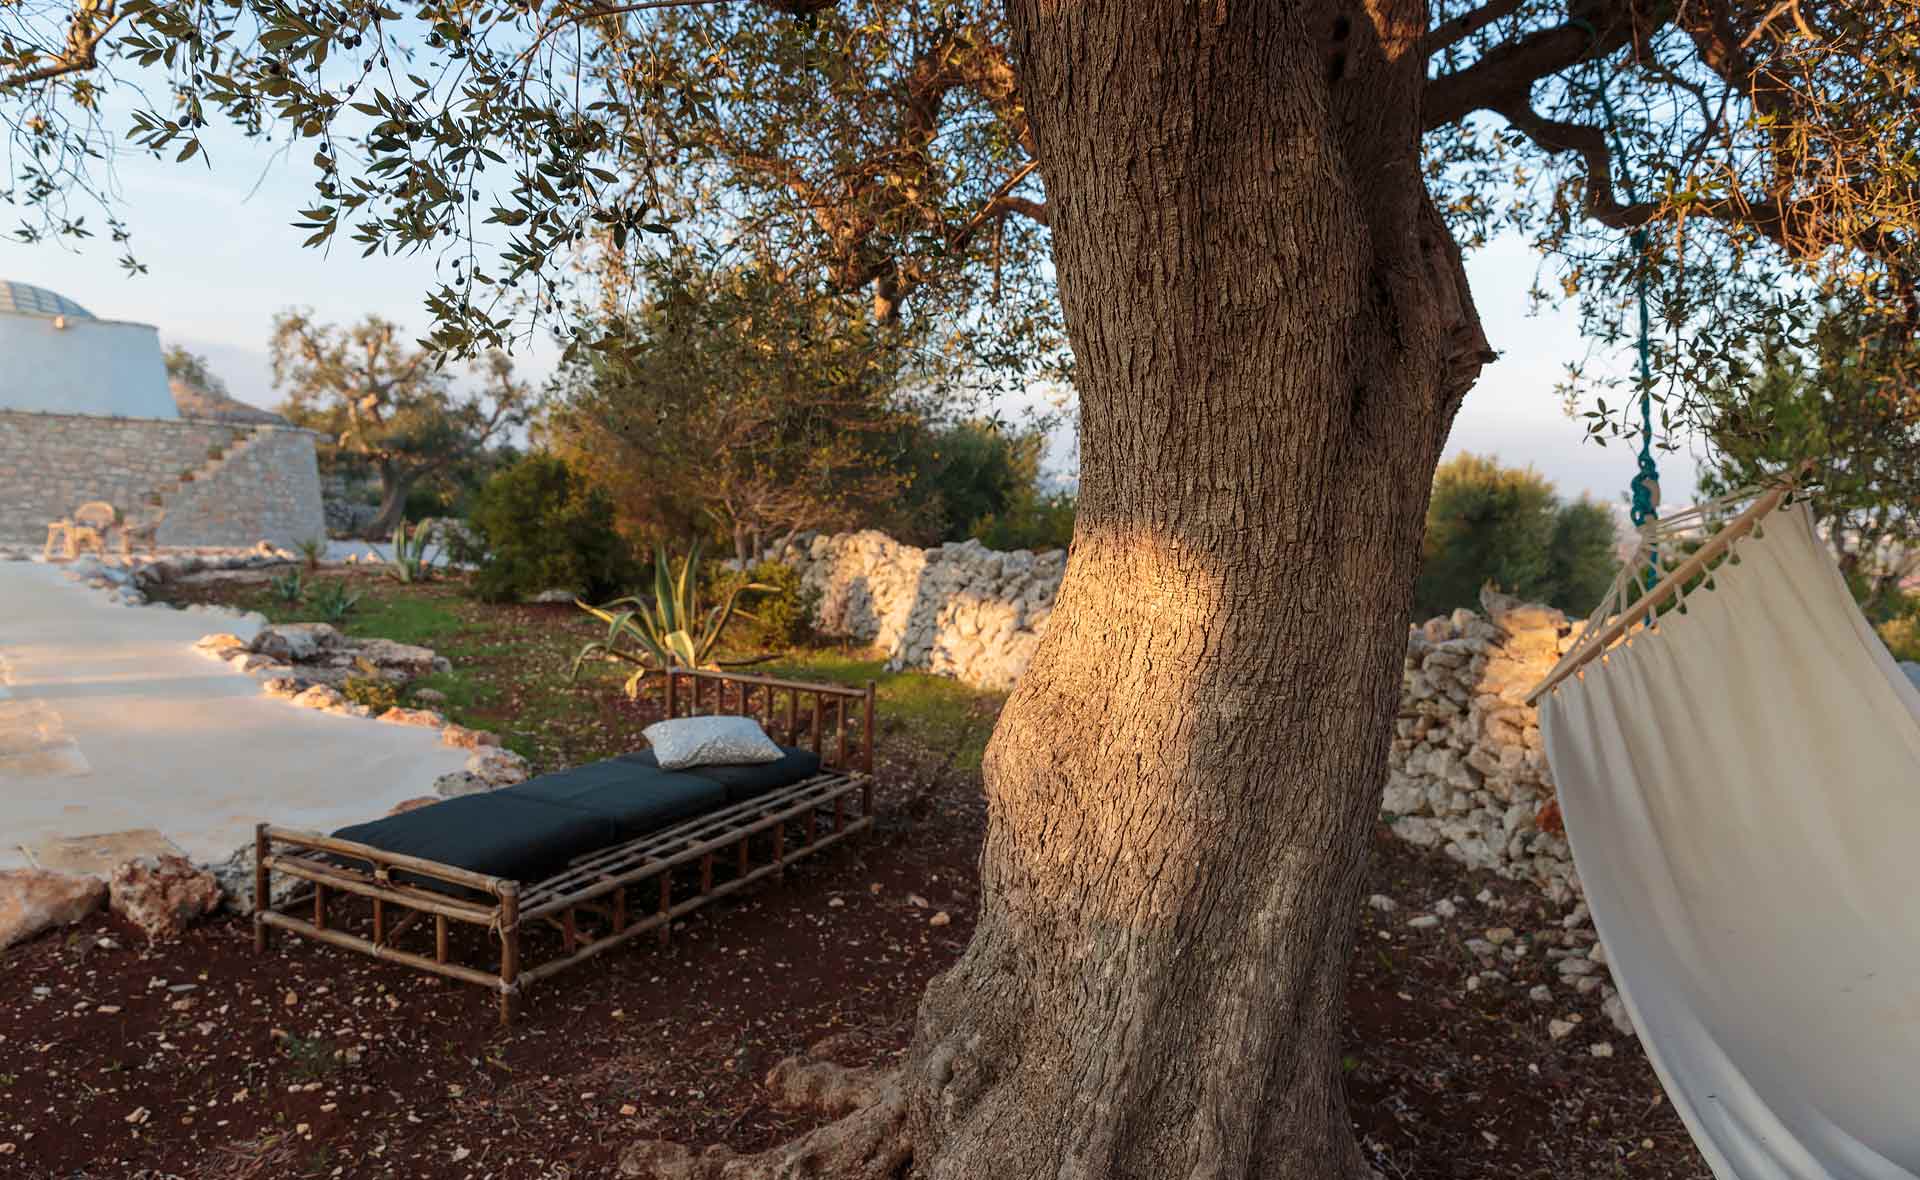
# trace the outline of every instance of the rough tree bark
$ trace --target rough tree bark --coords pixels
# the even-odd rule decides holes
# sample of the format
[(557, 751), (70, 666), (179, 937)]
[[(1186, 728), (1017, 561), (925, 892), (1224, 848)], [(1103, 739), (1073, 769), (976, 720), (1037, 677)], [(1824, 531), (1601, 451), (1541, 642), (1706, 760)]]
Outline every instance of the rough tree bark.
[(989, 806), (980, 924), (962, 960), (928, 989), (905, 1065), (872, 1106), (767, 1158), (711, 1162), (713, 1175), (890, 1175), (908, 1155), (914, 1177), (1072, 1180), (1345, 1177), (1363, 1174), (1336, 1070), (1336, 1036), (1369, 828), (1377, 813), (1430, 481), (1455, 409), (1488, 355), (1453, 242), (1429, 200), (1418, 166), (1424, 3), (1246, 0), (1180, 7), (1097, 0), (1009, 0), (1021, 86), (1048, 192), (1061, 296), (1078, 364), (1083, 477), (1071, 561), (1042, 645), (1001, 715), (984, 766)]
[(376, 467), (381, 487), (381, 499), (375, 516), (363, 531), (370, 538), (378, 540), (389, 539), (404, 516), (407, 499), (418, 476), (390, 460), (379, 460)]

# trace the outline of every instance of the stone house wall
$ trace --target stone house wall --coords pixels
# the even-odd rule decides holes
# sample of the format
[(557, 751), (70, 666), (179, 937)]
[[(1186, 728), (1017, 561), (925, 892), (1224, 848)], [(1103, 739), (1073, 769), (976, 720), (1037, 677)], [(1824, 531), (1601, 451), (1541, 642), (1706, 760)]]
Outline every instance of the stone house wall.
[(39, 545), (46, 539), (48, 522), (69, 516), (81, 503), (99, 499), (115, 505), (125, 519), (139, 524), (161, 516), (160, 543), (174, 545), (251, 545), (265, 539), (285, 546), (323, 533), (312, 435), (296, 428), (183, 419), (172, 420), (0, 411), (0, 543)]
[[(1558, 611), (1488, 594), (1481, 614), (1466, 610), (1410, 628), (1402, 695), (1382, 798), (1382, 817), (1403, 840), (1438, 849), (1469, 865), (1532, 883), (1563, 904), (1581, 893), (1554, 796), (1534, 710), (1523, 699), (1572, 641), (1576, 628)], [(1065, 569), (1064, 551), (995, 553), (972, 541), (926, 549), (903, 545), (877, 531), (803, 537), (769, 557), (793, 565), (821, 595), (816, 624), (824, 633), (870, 642), (886, 653), (889, 666), (949, 675), (975, 686), (1005, 691), (1017, 679), (1039, 642)]]

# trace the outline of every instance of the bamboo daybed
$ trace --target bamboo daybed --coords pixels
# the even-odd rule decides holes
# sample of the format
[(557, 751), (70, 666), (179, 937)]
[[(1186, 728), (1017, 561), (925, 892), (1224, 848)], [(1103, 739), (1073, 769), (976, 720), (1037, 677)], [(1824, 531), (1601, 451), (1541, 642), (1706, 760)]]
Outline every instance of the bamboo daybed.
[[(272, 899), (272, 874), (280, 873), (305, 883), (296, 895), (280, 903), (255, 906), (255, 953), (267, 950), (271, 931), (280, 930), (496, 991), (505, 1025), (526, 987), (649, 931), (665, 944), (673, 920), (873, 826), (874, 690), (705, 670), (671, 669), (662, 676), (667, 716), (725, 713), (752, 716), (807, 769), (805, 777), (754, 795), (725, 778), (724, 798), (692, 815), (675, 815), (645, 830), (647, 816), (625, 825), (624, 836), (579, 850), (531, 880), (491, 874), (357, 840), (262, 824), (255, 829), (255, 898)], [(399, 820), (416, 832), (459, 824), (457, 804), (516, 799), (528, 807), (555, 801), (551, 785), (573, 772), (561, 772), (499, 791), (456, 799), (343, 831), (376, 833)], [(493, 971), (458, 962), (450, 946), (450, 922), (482, 928), (498, 949)], [(558, 956), (528, 966), (526, 932), (549, 927), (558, 932)], [(644, 752), (578, 769), (611, 775), (605, 786), (652, 759)], [(356, 924), (336, 907), (354, 898), (370, 902), (370, 920)], [(519, 835), (494, 821), (494, 852)], [(412, 933), (416, 949), (402, 949), (401, 940)], [(690, 774), (743, 768), (693, 769)]]

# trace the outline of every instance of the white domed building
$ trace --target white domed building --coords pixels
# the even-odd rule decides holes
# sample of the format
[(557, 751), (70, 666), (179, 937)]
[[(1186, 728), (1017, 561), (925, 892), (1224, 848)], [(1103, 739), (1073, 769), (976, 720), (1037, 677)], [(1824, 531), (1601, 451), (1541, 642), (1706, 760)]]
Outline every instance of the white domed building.
[(145, 324), (101, 319), (70, 299), (39, 287), (0, 279), (0, 405), (1, 409), (167, 419), (178, 417), (168, 385), (156, 328)]
[(153, 325), (100, 318), (72, 298), (29, 284), (0, 279), (0, 544), (41, 544), (49, 522), (67, 517), (84, 502), (103, 501), (116, 507), (124, 523), (148, 527), (159, 545), (178, 547), (251, 546), (263, 540), (287, 547), (325, 534), (312, 433), (276, 420), (250, 421), (182, 415), (171, 392), (156, 329)]

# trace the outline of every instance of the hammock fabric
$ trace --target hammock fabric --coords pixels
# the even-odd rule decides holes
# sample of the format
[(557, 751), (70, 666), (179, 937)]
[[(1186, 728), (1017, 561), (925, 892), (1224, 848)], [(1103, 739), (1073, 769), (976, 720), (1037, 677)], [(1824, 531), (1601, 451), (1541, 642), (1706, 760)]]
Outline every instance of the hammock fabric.
[(1581, 880), (1628, 1010), (1670, 1098), (1718, 1180), (1920, 1177), (1920, 695), (1861, 617), (1802, 506), (1767, 511), (1702, 583), (1649, 625), (1639, 604), (1620, 613), (1639, 624), (1543, 696), (1539, 720)]

